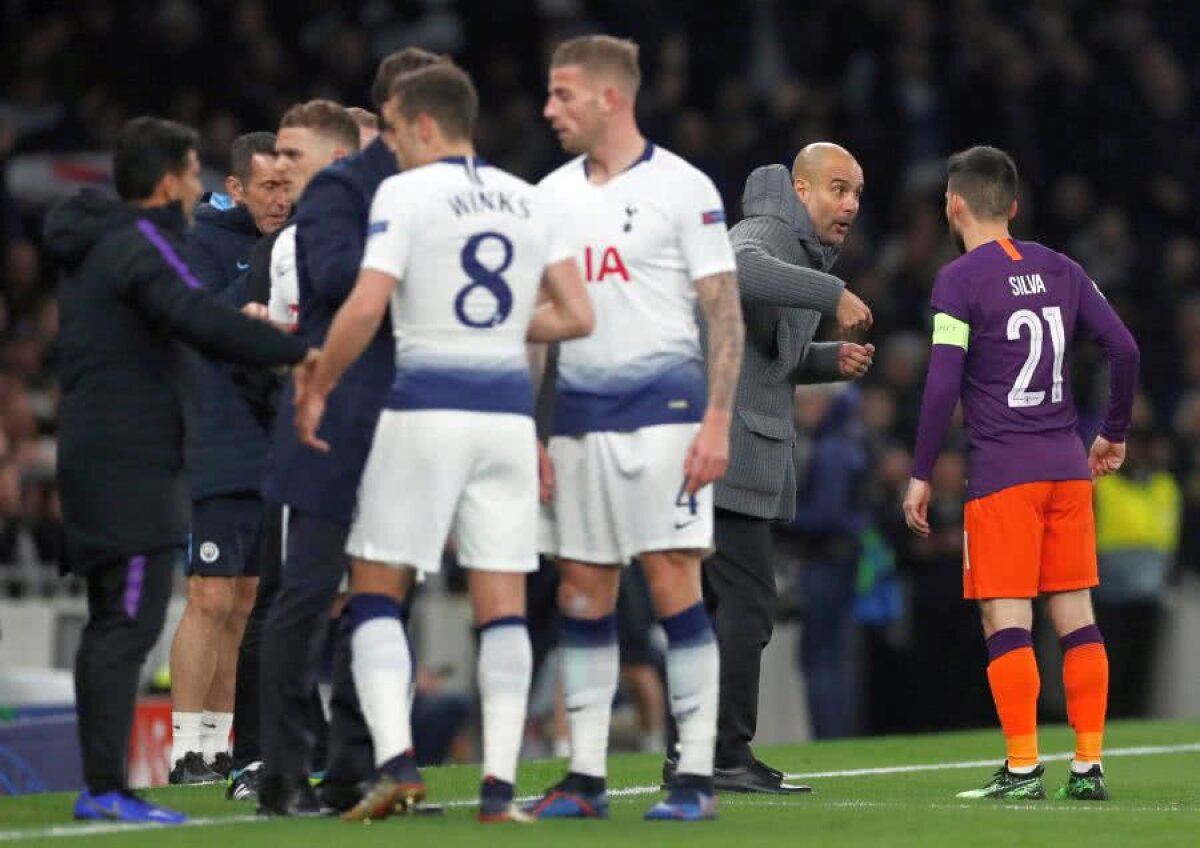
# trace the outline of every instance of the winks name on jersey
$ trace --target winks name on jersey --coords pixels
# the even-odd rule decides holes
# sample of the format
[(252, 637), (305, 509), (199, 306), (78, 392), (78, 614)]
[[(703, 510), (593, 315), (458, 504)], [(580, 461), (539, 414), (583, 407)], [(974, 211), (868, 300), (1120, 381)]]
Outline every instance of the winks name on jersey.
[(522, 219), (528, 219), (530, 215), (529, 205), (526, 198), (515, 196), (509, 192), (498, 190), (474, 190), (451, 195), (447, 199), (456, 217), (493, 212), (510, 214)]

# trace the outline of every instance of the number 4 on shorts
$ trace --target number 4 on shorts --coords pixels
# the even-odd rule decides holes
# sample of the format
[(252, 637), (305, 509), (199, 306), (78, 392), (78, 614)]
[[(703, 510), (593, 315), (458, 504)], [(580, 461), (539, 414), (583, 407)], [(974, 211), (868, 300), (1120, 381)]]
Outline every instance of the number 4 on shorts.
[(679, 491), (675, 505), (680, 508), (687, 509), (690, 515), (695, 516), (698, 512), (698, 503), (695, 495), (689, 495), (686, 490), (687, 482), (685, 478)]

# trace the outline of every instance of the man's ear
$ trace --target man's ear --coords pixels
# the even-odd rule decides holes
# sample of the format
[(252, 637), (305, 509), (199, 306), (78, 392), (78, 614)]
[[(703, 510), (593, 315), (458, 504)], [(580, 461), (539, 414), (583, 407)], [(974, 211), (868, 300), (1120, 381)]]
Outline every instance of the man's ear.
[(616, 86), (611, 84), (606, 84), (601, 90), (600, 100), (606, 112), (610, 113), (616, 111), (624, 96), (620, 89)]
[(240, 179), (234, 176), (226, 176), (224, 184), (227, 193), (235, 205), (240, 205), (244, 199), (244, 189)]
[(427, 144), (433, 140), (438, 130), (437, 123), (432, 116), (425, 114), (419, 114), (417, 117), (417, 133), (419, 140), (423, 143)]
[(169, 202), (174, 202), (180, 200), (181, 196), (181, 181), (179, 175), (172, 172), (166, 172), (160, 181), (154, 194), (159, 195)]
[(793, 181), (794, 190), (801, 201), (806, 201), (811, 189), (809, 182), (804, 177), (795, 177)]
[(1017, 216), (1019, 209), (1019, 203), (1015, 198), (1010, 206), (1008, 214), (1008, 220), (1011, 221)]

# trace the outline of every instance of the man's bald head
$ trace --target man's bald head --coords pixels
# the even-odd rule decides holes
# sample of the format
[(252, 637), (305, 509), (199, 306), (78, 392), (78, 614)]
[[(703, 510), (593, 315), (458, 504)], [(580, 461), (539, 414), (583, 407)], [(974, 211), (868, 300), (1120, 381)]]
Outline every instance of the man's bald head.
[(836, 157), (841, 160), (843, 164), (851, 164), (857, 166), (857, 162), (851, 154), (843, 147), (831, 142), (814, 142), (802, 148), (795, 158), (792, 168), (793, 180), (804, 179), (811, 181), (829, 161), (831, 157)]
[(831, 142), (816, 142), (806, 146), (796, 155), (792, 170), (794, 188), (802, 204), (806, 207), (818, 239), (825, 245), (841, 245), (858, 213), (859, 203), (864, 186), (863, 171), (856, 159), (844, 148)]

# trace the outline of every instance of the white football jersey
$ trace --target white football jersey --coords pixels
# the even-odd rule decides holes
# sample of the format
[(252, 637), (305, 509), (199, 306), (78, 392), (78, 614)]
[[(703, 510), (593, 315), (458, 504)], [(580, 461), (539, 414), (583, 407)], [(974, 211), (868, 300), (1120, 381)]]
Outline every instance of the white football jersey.
[(708, 392), (697, 325), (695, 280), (737, 270), (720, 196), (710, 178), (678, 156), (649, 143), (641, 159), (600, 186), (588, 182), (586, 157), (578, 157), (544, 178), (539, 186), (575, 252), (594, 305), (597, 326), (590, 337), (564, 342), (560, 351), (554, 431), (561, 436), (613, 430), (627, 431), (656, 424), (695, 422), (702, 418)]
[(455, 409), (532, 414), (532, 392), (525, 351), (525, 340), (545, 266), (573, 257), (568, 243), (552, 244), (551, 216), (541, 206), (533, 186), (477, 158), (451, 157), (387, 178), (374, 195), (362, 268), (384, 272), (400, 280), (392, 295), (391, 314), (396, 341), (397, 375), (387, 405), (393, 409)]
[(281, 231), (272, 248), (269, 265), (270, 285), (270, 293), (268, 305), (269, 319), (276, 324), (284, 326), (294, 333), (298, 325), (299, 315), (299, 292), (295, 253), (296, 225), (291, 223)]

